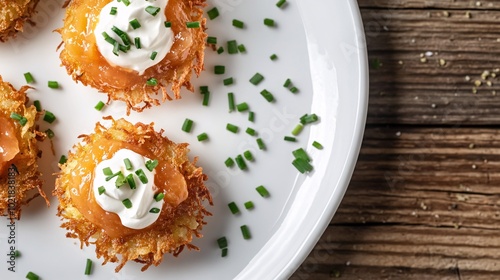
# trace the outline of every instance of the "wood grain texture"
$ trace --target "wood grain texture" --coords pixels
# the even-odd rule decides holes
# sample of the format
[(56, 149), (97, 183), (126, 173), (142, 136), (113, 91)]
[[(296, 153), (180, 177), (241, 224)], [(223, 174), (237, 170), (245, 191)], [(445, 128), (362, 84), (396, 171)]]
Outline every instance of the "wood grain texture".
[(358, 0), (365, 28), (370, 62), (370, 97), (366, 131), (359, 159), (346, 195), (333, 220), (310, 255), (290, 279), (499, 279), (500, 273), (500, 129), (500, 66), (500, 1), (426, 0), (397, 1), (393, 0)]

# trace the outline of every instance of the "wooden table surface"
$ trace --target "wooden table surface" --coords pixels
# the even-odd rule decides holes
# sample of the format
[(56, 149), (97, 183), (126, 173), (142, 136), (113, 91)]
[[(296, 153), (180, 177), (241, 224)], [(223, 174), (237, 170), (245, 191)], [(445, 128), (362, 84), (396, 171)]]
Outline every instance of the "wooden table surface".
[(370, 97), (366, 129), (359, 159), (348, 190), (341, 205), (331, 223), (307, 259), (291, 278), (298, 279), (500, 279), (500, 105), (500, 0), (358, 0), (365, 28), (370, 64)]

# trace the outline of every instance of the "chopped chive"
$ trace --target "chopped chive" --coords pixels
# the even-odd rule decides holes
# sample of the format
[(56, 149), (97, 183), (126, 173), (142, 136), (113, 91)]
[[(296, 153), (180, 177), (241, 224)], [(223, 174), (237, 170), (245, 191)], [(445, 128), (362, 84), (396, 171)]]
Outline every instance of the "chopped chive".
[(131, 203), (130, 199), (127, 198), (127, 199), (122, 200), (122, 204), (128, 209), (132, 208), (132, 201)]
[(148, 179), (147, 177), (142, 169), (139, 169), (135, 171), (135, 174), (139, 177), (140, 181), (144, 184), (147, 184), (148, 183)]
[(137, 49), (141, 49), (142, 48), (140, 39), (139, 37), (135, 37), (134, 40), (134, 44)]
[(24, 126), (28, 121), (26, 117), (22, 116), (21, 115), (14, 112), (12, 112), (10, 116), (10, 118), (15, 120), (19, 122), (22, 125), (20, 126)]
[(24, 72), (24, 77), (26, 81), (26, 83), (30, 84), (34, 82), (34, 79), (31, 73), (30, 72), (26, 72), (25, 74)]
[(27, 273), (26, 278), (26, 279), (33, 280), (39, 280), (39, 276), (36, 274), (30, 271), (30, 272)]
[(241, 21), (236, 19), (233, 19), (232, 24), (233, 26), (241, 29), (244, 28), (244, 22)]
[(41, 102), (39, 100), (35, 100), (33, 103), (33, 104), (35, 107), (37, 112), (41, 112), (42, 111)]
[(244, 160), (242, 155), (239, 155), (235, 157), (235, 161), (237, 165), (240, 169), (241, 170), (246, 170), (247, 168), (247, 166)]
[(58, 163), (62, 165), (66, 163), (67, 161), (67, 157), (65, 155), (61, 155), (61, 156)]
[(250, 161), (254, 161), (254, 158), (252, 153), (248, 150), (246, 150), (243, 154), (246, 160)]
[(239, 46), (238, 44), (238, 50), (240, 53), (244, 53), (246, 52), (246, 48), (244, 44), (240, 44)]
[(98, 194), (101, 195), (104, 193), (105, 193), (106, 190), (104, 186), (100, 186), (98, 189)]
[(207, 133), (202, 133), (197, 136), (197, 140), (201, 142), (202, 141), (208, 140), (208, 136)]
[(312, 146), (319, 150), (322, 150), (323, 149), (323, 145), (320, 143), (316, 141), (315, 140), (312, 144)]
[(147, 80), (146, 84), (149, 86), (156, 86), (158, 83), (157, 79), (153, 78), (151, 78)]
[(15, 250), (14, 255), (17, 259), (19, 256), (20, 258), (21, 254), (19, 250)]
[[(128, 6), (130, 5), (130, 1), (128, 0), (121, 0), (122, 3), (123, 2), (126, 6)], [(120, 0), (118, 1), (119, 2), (120, 2)]]
[(210, 97), (210, 92), (206, 91), (208, 92), (203, 93), (203, 98), (202, 105), (204, 106), (208, 106)]
[(116, 26), (112, 26), (111, 30), (120, 37), (125, 45), (130, 45), (130, 39), (127, 34), (127, 33), (123, 31), (117, 27)]
[(265, 198), (270, 196), (270, 194), (268, 190), (262, 185), (256, 188), (256, 190), (261, 196)]
[(51, 112), (49, 111), (45, 111), (45, 116), (44, 114), (43, 120), (49, 123), (53, 123), (56, 119), (55, 115)]
[(165, 27), (167, 28), (171, 28), (171, 22), (169, 21), (165, 21), (164, 24)]
[(266, 150), (266, 148), (265, 144), (261, 138), (257, 138), (259, 139), (256, 139), (257, 144), (260, 150)]
[(133, 167), (131, 162), (129, 158), (125, 158), (124, 161), (124, 165), (125, 163), (126, 170), (131, 170)]
[(116, 15), (117, 13), (117, 7), (111, 7), (110, 12), (111, 15)]
[(109, 36), (106, 32), (102, 32), (102, 36), (104, 37), (105, 41), (113, 45), (115, 45), (116, 41), (116, 40)]
[(84, 273), (85, 275), (89, 275), (91, 274), (92, 266), (93, 263), (92, 260), (91, 260), (87, 258), (86, 263), (85, 271)]
[(110, 167), (107, 167), (103, 169), (103, 174), (107, 176), (109, 176), (113, 175), (113, 173)]
[(286, 141), (292, 142), (296, 142), (297, 141), (295, 137), (287, 136), (285, 136), (284, 139)]
[(137, 29), (141, 27), (141, 25), (137, 19), (134, 19), (129, 22), (129, 23), (133, 29)]
[(163, 193), (159, 193), (155, 195), (154, 198), (156, 202), (158, 202), (162, 200), (164, 198), (165, 194)]
[(221, 257), (226, 257), (228, 253), (228, 248), (223, 248), (221, 251)]
[(224, 52), (224, 48), (221, 46), (217, 49), (217, 53), (220, 54)]
[(250, 111), (249, 114), (248, 119), (250, 122), (254, 122), (255, 120), (255, 113), (252, 111)]
[(288, 88), (291, 84), (291, 80), (288, 78), (283, 85), (284, 87)]
[[(115, 173), (108, 176), (107, 176), (105, 180), (108, 181), (109, 181), (113, 178), (122, 174), (121, 171), (119, 171)], [(104, 170), (103, 171), (104, 173)]]
[(132, 189), (136, 189), (136, 185), (135, 180), (132, 173), (128, 175), (127, 174), (126, 179), (128, 184), (131, 190)]
[(229, 112), (231, 112), (235, 110), (234, 93), (230, 92), (229, 94), (228, 92), (228, 98)]
[(50, 138), (48, 139), (52, 139), (55, 135), (55, 134), (51, 129), (47, 129), (46, 131), (45, 129), (45, 134)]
[(269, 102), (273, 102), (275, 100), (273, 94), (267, 90), (265, 89), (260, 92), (260, 94)]
[(147, 6), (145, 9), (145, 11), (152, 15), (152, 16), (156, 16), (160, 11), (161, 9), (158, 7), (151, 6)]
[[(119, 44), (119, 50), (125, 53), (129, 52), (127, 51), (130, 50), (131, 46), (130, 47), (130, 42), (131, 41), (127, 40), (127, 44), (123, 45)], [(123, 34), (122, 36), (124, 36)]]
[(228, 123), (227, 122), (226, 129), (229, 131), (234, 133), (238, 133), (239, 129), (239, 127), (235, 125)]
[(208, 36), (207, 39), (207, 43), (210, 44), (215, 44), (213, 45), (217, 44), (217, 38), (212, 36)]
[(318, 121), (319, 118), (318, 117), (316, 114), (310, 114), (312, 115), (306, 114), (300, 118), (300, 123), (304, 125), (307, 124), (312, 123)]
[(242, 225), (240, 228), (244, 239), (247, 240), (251, 238), (251, 235), (249, 229), (247, 225)]
[(220, 249), (224, 249), (224, 248), (228, 247), (228, 243), (227, 240), (225, 236), (224, 236), (222, 237), (221, 237), (217, 239), (217, 243)]
[(254, 207), (254, 203), (252, 201), (248, 201), (244, 203), (245, 208), (248, 210), (253, 209)]
[(153, 160), (148, 160), (145, 164), (146, 168), (151, 172), (157, 167), (159, 163), (157, 159)]
[(151, 208), (149, 212), (152, 213), (156, 214), (160, 212), (160, 209), (155, 207), (153, 208)]
[(198, 21), (194, 21), (196, 22), (186, 22), (186, 27), (189, 28), (200, 28), (200, 22)]
[(249, 81), (254, 85), (258, 85), (264, 78), (261, 74), (257, 72)]
[(112, 52), (117, 56), (119, 56), (120, 46), (120, 44), (119, 43), (115, 41), (113, 44), (113, 50)]
[(256, 136), (257, 133), (256, 132), (253, 128), (248, 127), (245, 132), (250, 135), (252, 136)]
[(276, 4), (276, 5), (278, 8), (282, 8), (286, 3), (286, 0), (279, 0)]
[(225, 86), (233, 84), (233, 82), (234, 82), (232, 77), (226, 79), (225, 80), (224, 78), (223, 83)]
[(59, 85), (57, 81), (48, 81), (48, 87), (54, 89), (60, 88), (59, 87)]
[(289, 89), (291, 91), (289, 92), (296, 93), (299, 91), (297, 87), (294, 86)]
[(192, 127), (193, 125), (193, 121), (187, 118), (186, 118), (182, 126), (182, 131), (187, 132), (187, 133), (191, 132)]
[(235, 163), (233, 159), (230, 157), (226, 159), (225, 162), (226, 167), (230, 167), (234, 166), (234, 162)]
[(230, 54), (234, 54), (238, 53), (237, 42), (236, 40), (231, 40), (227, 42), (228, 53)]
[(218, 75), (226, 73), (225, 72), (225, 66), (220, 65), (216, 65), (215, 67), (214, 65), (214, 73)]
[(104, 102), (100, 101), (95, 105), (95, 106), (94, 108), (98, 111), (100, 111), (104, 108), (105, 104)]
[(200, 86), (199, 89), (200, 89), (200, 93), (202, 94), (209, 93), (209, 89), (208, 86)]
[(299, 158), (304, 160), (308, 162), (312, 161), (311, 160), (307, 153), (303, 148), (299, 148), (299, 149), (292, 151), (294, 158)]
[(273, 27), (275, 26), (275, 23), (273, 19), (265, 18), (264, 21), (264, 23), (266, 26)]
[(151, 60), (155, 60), (156, 57), (158, 53), (159, 52), (153, 51), (151, 54), (150, 58)]
[(120, 175), (119, 173), (115, 182), (115, 186), (118, 188), (119, 188), (127, 183), (127, 179), (120, 171)]
[(238, 207), (235, 202), (232, 202), (228, 204), (228, 206), (232, 214), (236, 214), (240, 212), (239, 208)]
[(297, 124), (293, 130), (292, 130), (291, 134), (295, 136), (298, 136), (303, 129), (305, 127), (301, 124)]
[(308, 161), (301, 158), (295, 158), (292, 163), (300, 173), (304, 173), (309, 172), (313, 170), (313, 167)]
[(219, 12), (217, 8), (215, 7), (207, 11), (207, 14), (210, 20), (212, 20), (218, 17), (219, 16)]
[(273, 61), (277, 59), (279, 57), (275, 54), (272, 54), (270, 57), (271, 60)]
[(243, 112), (248, 110), (249, 109), (249, 105), (245, 102), (241, 103), (237, 105), (236, 104), (236, 109), (237, 107), (238, 112)]

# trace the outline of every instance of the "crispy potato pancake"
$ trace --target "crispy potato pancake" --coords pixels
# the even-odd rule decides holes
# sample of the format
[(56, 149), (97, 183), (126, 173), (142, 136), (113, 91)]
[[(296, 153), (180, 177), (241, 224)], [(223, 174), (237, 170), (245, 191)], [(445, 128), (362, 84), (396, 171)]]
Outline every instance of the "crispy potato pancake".
[[(49, 206), (49, 202), (42, 189), (42, 181), (40, 178), (41, 174), (38, 170), (37, 160), (39, 153), (37, 142), (44, 138), (44, 134), (39, 132), (35, 128), (35, 121), (37, 114), (35, 106), (25, 107), (27, 100), (26, 91), (30, 88), (26, 86), (17, 91), (10, 83), (4, 82), (0, 75), (0, 177), (0, 214), (9, 216), (12, 219), (19, 219), (21, 215), (21, 206), (29, 201), (33, 196), (28, 193), (35, 188), (37, 192), (34, 196), (41, 195)], [(23, 118), (26, 123), (23, 126), (20, 121), (11, 118), (12, 112)]]
[[(95, 244), (97, 258), (104, 257), (103, 265), (109, 262), (120, 262), (116, 269), (116, 273), (130, 260), (144, 264), (142, 272), (152, 265), (158, 266), (166, 253), (171, 253), (176, 256), (186, 247), (190, 249), (199, 249), (191, 244), (193, 236), (202, 237), (200, 232), (204, 223), (204, 216), (211, 215), (204, 206), (204, 202), (213, 203), (210, 194), (204, 183), (207, 178), (200, 167), (195, 166), (196, 160), (190, 162), (187, 155), (189, 150), (186, 143), (176, 144), (163, 136), (163, 130), (159, 132), (154, 131), (153, 124), (147, 125), (140, 123), (134, 125), (123, 119), (115, 120), (107, 116), (106, 121), (111, 121), (109, 128), (97, 123), (93, 134), (80, 136), (82, 142), (75, 145), (69, 153), (67, 162), (61, 166), (61, 171), (57, 179), (54, 194), (59, 198), (58, 215), (63, 221), (62, 227), (68, 230), (67, 237), (79, 239), (82, 245)], [(181, 175), (186, 184), (188, 194), (185, 200), (174, 206), (166, 201), (156, 222), (145, 228), (138, 230), (124, 227), (116, 214), (105, 211), (97, 203), (93, 194), (92, 185), (95, 167), (100, 162), (111, 157), (116, 150), (125, 147), (150, 158), (156, 158), (160, 163), (165, 162)]]
[[(112, 0), (71, 0), (67, 8), (63, 27), (57, 30), (61, 35), (63, 49), (60, 54), (60, 58), (68, 73), (73, 79), (107, 94), (109, 100), (120, 100), (126, 102), (129, 110), (141, 111), (154, 105), (160, 105), (160, 100), (156, 96), (161, 91), (162, 95), (161, 102), (181, 98), (180, 92), (182, 85), (190, 91), (194, 90), (190, 80), (193, 72), (198, 76), (203, 69), (205, 42), (207, 36), (205, 32), (205, 20), (202, 8), (205, 4), (205, 0), (170, 0), (165, 10), (166, 17), (171, 23), (171, 28), (174, 33), (174, 41), (170, 51), (162, 61), (146, 70), (142, 76), (136, 71), (111, 65), (101, 54), (97, 46), (95, 35), (93, 31), (98, 23), (99, 14), (104, 6)], [(186, 28), (186, 22), (200, 21), (201, 28)], [(151, 78), (155, 78), (159, 83), (155, 86), (147, 85), (147, 81)], [(167, 91), (168, 84), (174, 96), (173, 99)]]
[(23, 31), (23, 25), (27, 22), (31, 24), (34, 24), (30, 19), (34, 12), (39, 0), (3, 0), (0, 6), (0, 42), (6, 42), (9, 38), (14, 37), (17, 32)]

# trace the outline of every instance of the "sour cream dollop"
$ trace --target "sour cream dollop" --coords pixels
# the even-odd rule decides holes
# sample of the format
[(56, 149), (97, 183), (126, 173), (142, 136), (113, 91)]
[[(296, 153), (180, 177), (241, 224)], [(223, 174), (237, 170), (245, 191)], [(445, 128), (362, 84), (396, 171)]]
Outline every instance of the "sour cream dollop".
[[(104, 160), (97, 165), (94, 171), (93, 191), (96, 202), (106, 211), (116, 213), (125, 227), (136, 229), (142, 229), (154, 223), (159, 217), (164, 201), (163, 199), (155, 200), (155, 192), (156, 188), (154, 182), (155, 170), (149, 171), (146, 164), (150, 159), (128, 149), (121, 149), (116, 152), (111, 159)], [(114, 175), (121, 171), (121, 176), (127, 177), (131, 174), (135, 184), (135, 189), (131, 188), (128, 182), (117, 188), (116, 182), (120, 176), (105, 174), (105, 168), (109, 168)], [(147, 179), (146, 183), (142, 183), (136, 171), (141, 169)], [(131, 166), (128, 171), (125, 162), (126, 159), (130, 160)]]
[[(169, 0), (130, 0), (130, 4), (126, 6), (123, 1), (114, 0), (104, 6), (100, 13), (94, 32), (98, 49), (103, 56), (110, 64), (137, 71), (141, 76), (146, 69), (159, 63), (167, 54), (170, 50), (174, 40), (174, 34), (170, 27), (164, 27), (167, 20), (165, 13), (165, 9)], [(111, 29), (115, 27), (127, 34), (130, 41), (130, 48), (127, 52), (119, 51), (117, 56), (114, 52), (114, 45), (105, 39), (104, 32), (117, 42), (123, 45), (125, 44), (123, 40), (116, 32)], [(135, 46), (135, 38), (139, 38), (140, 42), (140, 49)], [(136, 21), (141, 25), (136, 28), (129, 22)], [(117, 11), (115, 14), (110, 13), (112, 9)], [(157, 12), (152, 14), (156, 8)]]

